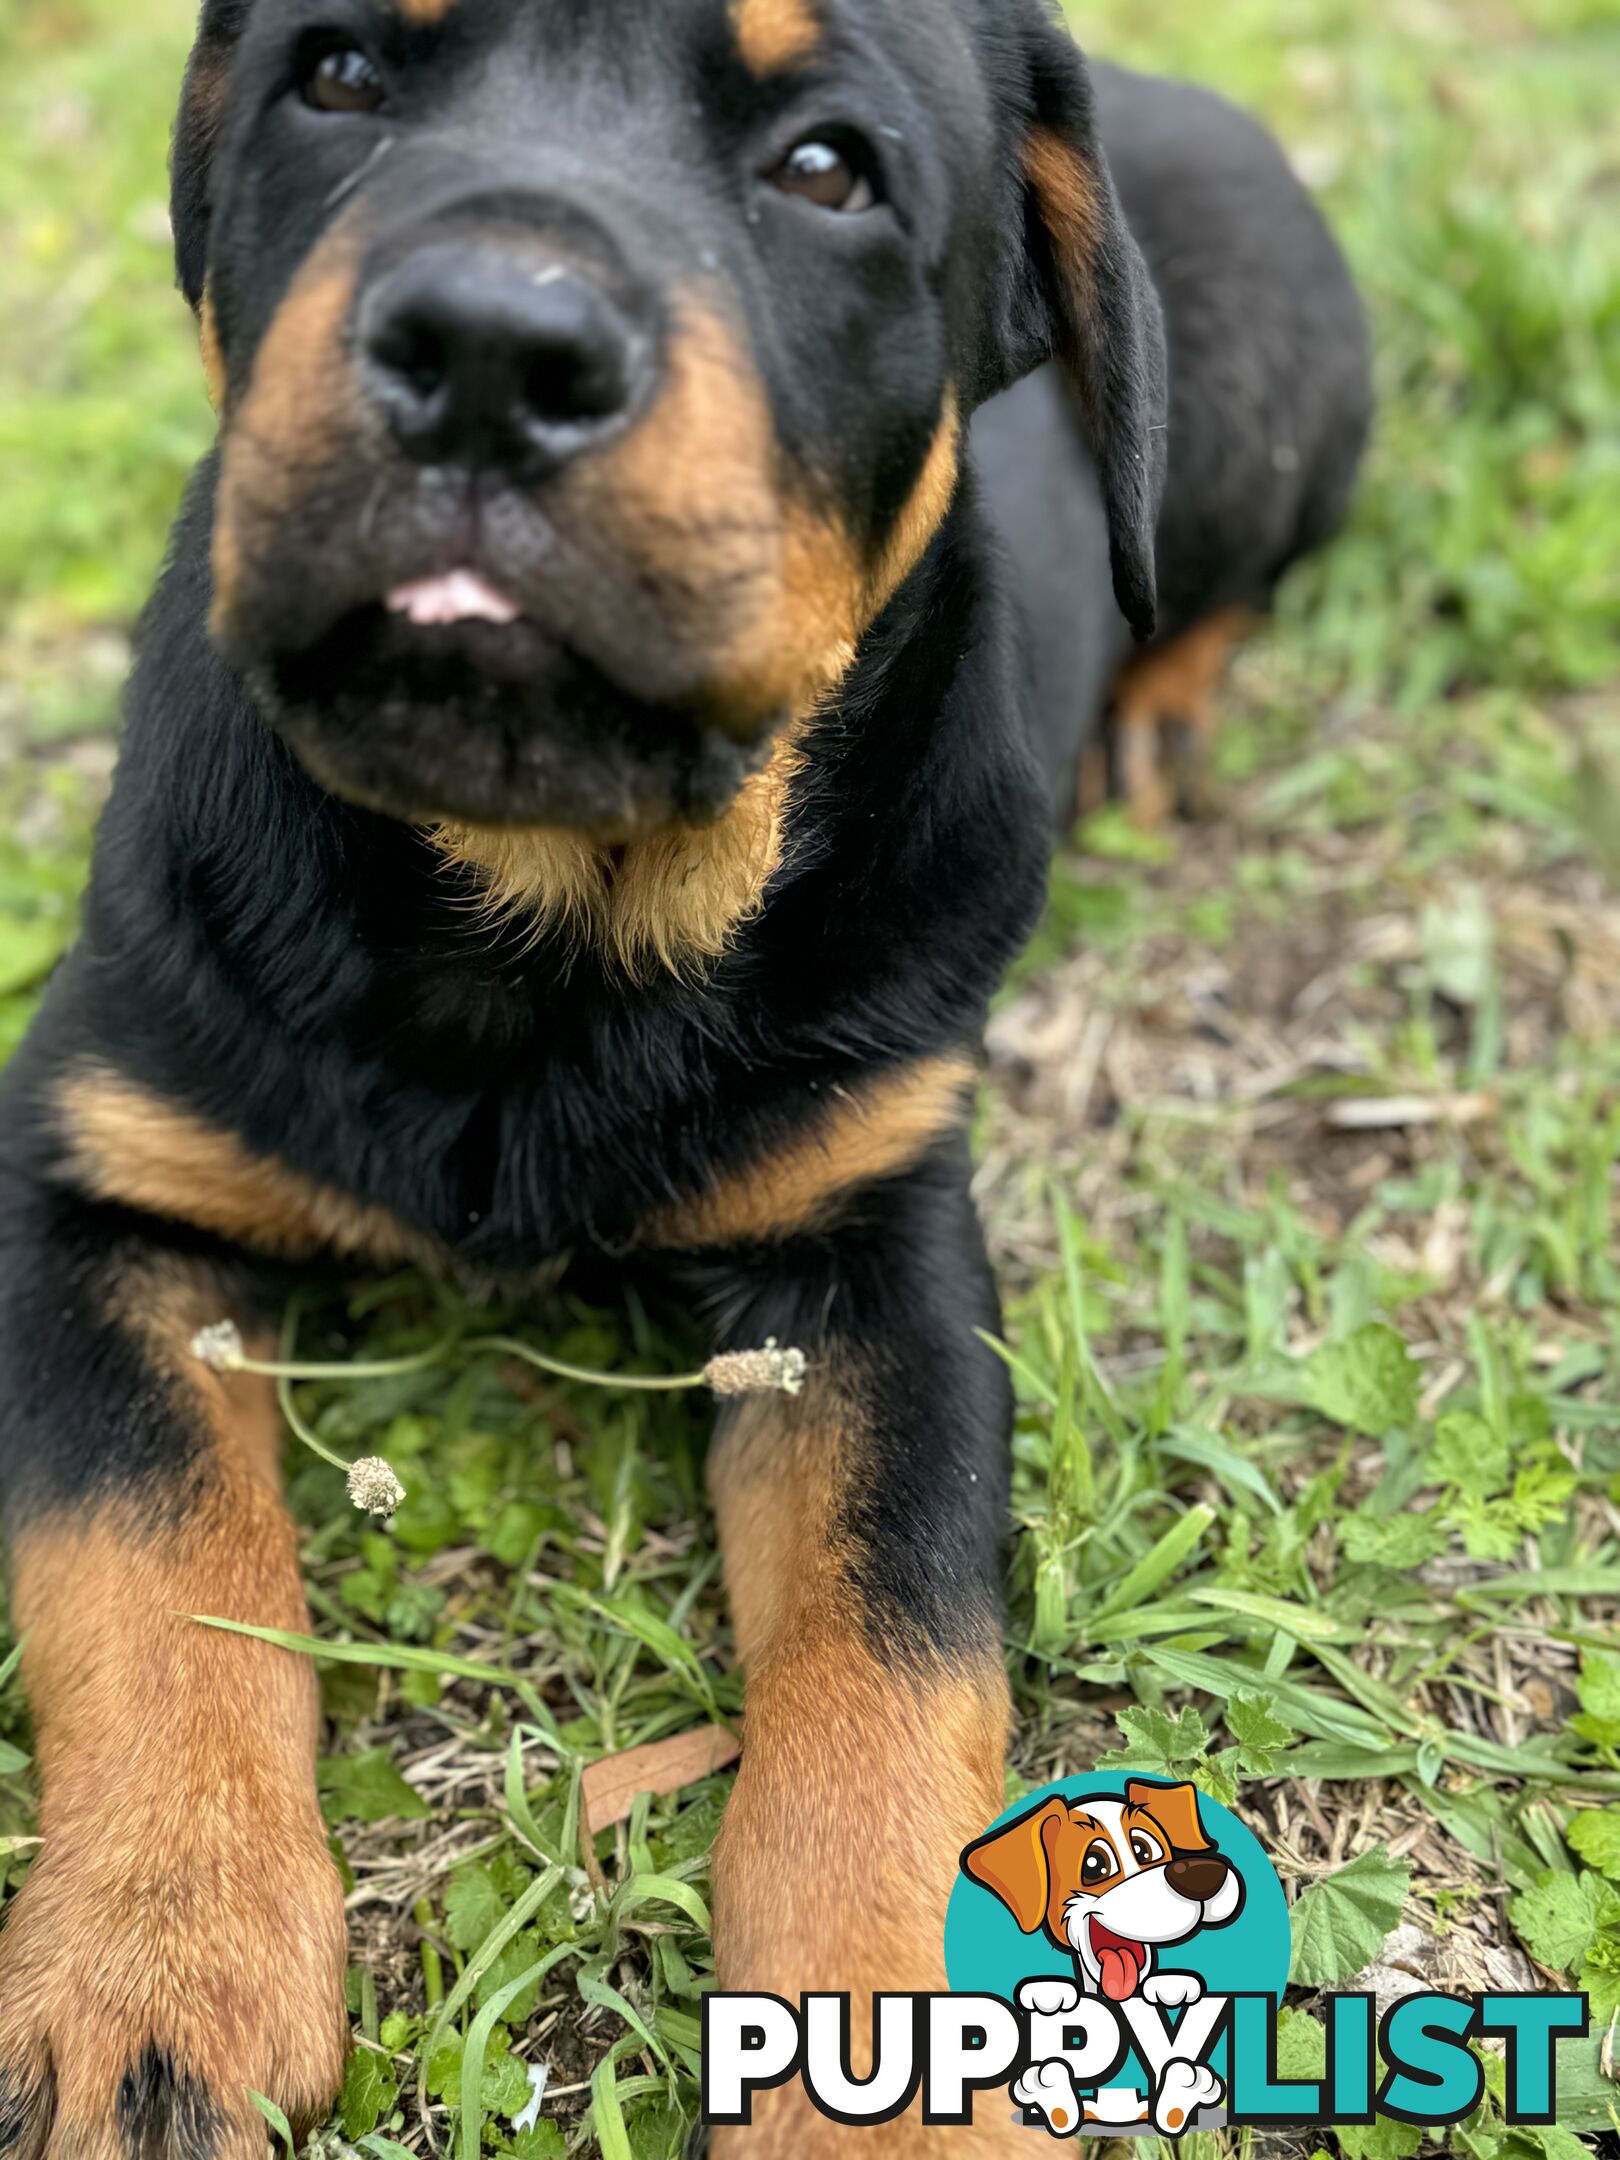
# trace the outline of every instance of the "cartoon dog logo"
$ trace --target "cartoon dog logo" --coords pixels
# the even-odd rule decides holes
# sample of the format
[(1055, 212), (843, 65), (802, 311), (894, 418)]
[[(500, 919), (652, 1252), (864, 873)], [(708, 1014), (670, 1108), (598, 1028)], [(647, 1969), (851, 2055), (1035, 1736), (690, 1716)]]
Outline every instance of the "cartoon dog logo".
[[(1245, 1903), (1242, 1876), (1204, 1832), (1195, 1787), (1130, 1781), (1124, 1794), (1052, 1798), (965, 1849), (962, 1870), (1003, 1902), (1026, 1935), (1039, 1932), (1073, 1959), (1077, 1984), (1051, 1978), (1027, 1980), (1017, 1993), (1024, 2010), (1055, 2017), (1079, 2008), (1084, 1993), (1121, 2005), (1137, 1995), (1159, 2008), (1188, 2007), (1204, 1994), (1197, 1974), (1159, 1969), (1160, 1952), (1235, 1920)], [(1071, 2135), (1085, 2123), (1116, 2126), (1151, 2121), (1161, 2134), (1176, 2135), (1225, 2097), (1222, 2081), (1209, 2066), (1173, 2055), (1162, 2067), (1146, 2102), (1136, 2090), (1104, 2090), (1082, 2104), (1062, 2059), (1036, 2063), (1013, 2085), (1012, 2096), (1021, 2106), (1038, 2111), (1054, 2135)]]

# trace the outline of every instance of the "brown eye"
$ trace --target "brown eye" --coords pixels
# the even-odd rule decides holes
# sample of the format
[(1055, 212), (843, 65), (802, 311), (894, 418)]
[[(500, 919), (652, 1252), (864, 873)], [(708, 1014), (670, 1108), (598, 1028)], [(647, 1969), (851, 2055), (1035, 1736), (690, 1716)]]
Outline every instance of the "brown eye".
[(378, 110), (385, 100), (380, 74), (363, 52), (353, 46), (329, 46), (315, 54), (304, 70), (301, 87), (305, 102), (316, 111), (335, 114), (369, 113)]
[(847, 152), (826, 140), (813, 140), (798, 144), (770, 177), (780, 192), (800, 197), (823, 209), (844, 214), (856, 214), (873, 208), (879, 198), (872, 182)]

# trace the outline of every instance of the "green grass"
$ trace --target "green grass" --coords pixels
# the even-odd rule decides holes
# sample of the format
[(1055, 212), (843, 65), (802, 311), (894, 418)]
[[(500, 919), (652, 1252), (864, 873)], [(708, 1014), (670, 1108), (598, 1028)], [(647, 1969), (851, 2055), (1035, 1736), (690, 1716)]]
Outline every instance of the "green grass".
[[(1002, 1272), (1020, 1401), (1009, 1627), (1020, 1785), (1086, 1767), (1110, 1749), (1236, 1795), (1300, 1890), (1382, 1845), (1384, 1892), (1407, 1897), (1402, 1959), (1457, 1987), (1578, 1978), (1604, 2024), (1620, 2001), (1620, 1902), (1592, 1886), (1620, 1873), (1620, 1589), (1620, 793), (1620, 144), (1612, 96), (1620, 34), (1609, 0), (1431, 0), (1400, 23), (1348, 0), (1098, 0), (1075, 17), (1099, 51), (1204, 78), (1265, 109), (1323, 188), (1377, 313), (1383, 417), (1354, 530), (1290, 588), (1278, 627), (1241, 663), (1219, 756), (1227, 810), (1212, 827), (1156, 844), (1101, 819), (1057, 868), (1049, 920), (995, 1017), (980, 1193)], [(299, 1451), (291, 1463), (330, 1722), (322, 1794), (355, 1886), (352, 2005), (362, 2042), (342, 2112), (347, 2137), (453, 2138), (463, 2153), (676, 2155), (692, 2111), (697, 1999), (707, 1972), (707, 1859), (727, 1777), (640, 1804), (626, 1825), (581, 1838), (582, 1774), (600, 1756), (736, 1715), (740, 1701), (701, 1491), (702, 1405), (559, 1384), (486, 1353), (386, 1378), (300, 1386), (298, 1412), (340, 1453), (389, 1455), (411, 1492), (389, 1534), (363, 1527), (331, 1470)], [(0, 1048), (14, 1039), (71, 925), (96, 779), (83, 738), (107, 722), (117, 659), (208, 416), (159, 230), (162, 142), (188, 7), (48, 3), (0, 27), (0, 239), (21, 304), (0, 365), (0, 742)], [(304, 1308), (304, 1355), (405, 1356), (474, 1319), (403, 1279)], [(564, 1357), (648, 1372), (686, 1361), (666, 1315), (597, 1314), (563, 1302), (505, 1318)], [(1563, 2131), (1504, 2133), (1490, 2108), (1453, 2147), (1492, 2160), (1573, 2160), (1572, 2135), (1609, 2124), (1594, 2043), (1568, 2066)], [(32, 1827), (26, 1713), (14, 1677), (0, 1684), (0, 1848)], [(1296, 2012), (1375, 1947), (1352, 1928), (1328, 1957), (1302, 1957)], [(1415, 2152), (1418, 2134), (1387, 2124), (1335, 2140), (1349, 2160)], [(552, 2069), (539, 2127), (512, 2134), (530, 2060)]]

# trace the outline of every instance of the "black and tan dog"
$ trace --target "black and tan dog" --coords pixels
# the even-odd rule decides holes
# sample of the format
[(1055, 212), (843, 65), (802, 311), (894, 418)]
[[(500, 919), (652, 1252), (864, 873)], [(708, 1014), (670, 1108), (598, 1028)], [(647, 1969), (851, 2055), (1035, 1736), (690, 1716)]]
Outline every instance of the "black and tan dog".
[[(711, 1477), (748, 1696), (747, 1747), (714, 1865), (719, 1977), (743, 1990), (926, 1988), (941, 1982), (941, 1917), (960, 1851), (1000, 1806), (1007, 1703), (998, 1619), (1009, 1419), (963, 1129), (985, 1003), (1038, 910), (1051, 822), (1135, 631), (1179, 682), (1178, 639), (1266, 598), (1284, 566), (1338, 517), (1366, 427), (1362, 321), (1332, 243), (1270, 143), (1201, 94), (1087, 69), (1033, 0), (207, 0), (175, 141), (175, 237), (222, 417), (146, 622), (83, 932), (0, 1096), (0, 1480), (43, 1784), (43, 1850), (0, 1935), (0, 2152), (10, 2160), (214, 2160), (263, 2148), (252, 2088), (306, 2124), (330, 2101), (345, 2052), (343, 1907), (313, 1797), (317, 1702), (303, 1662), (177, 1616), (303, 1625), (295, 1538), (277, 1490), (278, 1418), (265, 1383), (211, 1373), (188, 1350), (205, 1321), (262, 1330), (267, 1271), (324, 1257), (523, 1280), (570, 1252), (662, 1269), (732, 1348), (777, 1337), (809, 1352), (804, 1395), (753, 1400), (722, 1418)], [(854, 2134), (797, 2117), (782, 2093), (726, 2149), (809, 2155)]]

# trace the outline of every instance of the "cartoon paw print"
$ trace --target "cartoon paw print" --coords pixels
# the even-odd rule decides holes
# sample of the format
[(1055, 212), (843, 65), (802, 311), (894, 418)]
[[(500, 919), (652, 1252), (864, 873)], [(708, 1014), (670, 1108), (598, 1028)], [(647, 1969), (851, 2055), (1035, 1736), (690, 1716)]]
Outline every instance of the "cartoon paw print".
[(1185, 2007), (1203, 1999), (1204, 1986), (1198, 1975), (1188, 1972), (1163, 1972), (1152, 1975), (1143, 1982), (1140, 1992), (1145, 2000), (1159, 2008)]
[(1081, 2125), (1082, 2110), (1068, 2066), (1060, 2060), (1050, 2060), (1032, 2066), (1012, 2086), (1012, 2099), (1021, 2106), (1038, 2110), (1053, 2136), (1072, 2136)]
[(1161, 2135), (1177, 2136), (1189, 2128), (1200, 2110), (1218, 2105), (1223, 2098), (1225, 2090), (1222, 2080), (1206, 2065), (1173, 2058), (1164, 2068), (1154, 2100), (1153, 2121)]

